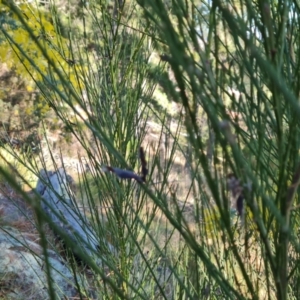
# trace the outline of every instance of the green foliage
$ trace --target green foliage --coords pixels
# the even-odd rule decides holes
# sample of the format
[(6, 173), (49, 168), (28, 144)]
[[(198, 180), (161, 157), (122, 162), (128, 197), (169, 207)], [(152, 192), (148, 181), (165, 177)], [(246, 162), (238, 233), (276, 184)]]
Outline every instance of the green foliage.
[[(122, 299), (199, 299), (206, 297), (212, 299), (298, 299), (299, 257), (298, 229), (299, 225), (299, 133), (300, 107), (297, 99), (300, 89), (298, 77), (299, 61), (299, 9), (296, 2), (267, 3), (262, 1), (241, 3), (216, 1), (206, 3), (174, 1), (141, 1), (138, 7), (131, 2), (114, 2), (113, 7), (90, 2), (88, 7), (83, 7), (82, 25), (84, 38), (93, 38), (93, 44), (60, 37), (42, 13), (23, 4), (18, 8), (10, 4), (2, 13), (1, 31), (6, 39), (6, 52), (14, 59), (21, 58), (20, 62), (34, 79), (44, 96), (46, 106), (52, 109), (70, 133), (77, 138), (88, 159), (90, 175), (81, 174), (78, 194), (89, 214), (91, 224), (99, 234), (107, 237), (118, 250), (118, 257), (109, 256), (108, 263), (112, 274), (109, 278), (83, 253), (81, 257), (102, 280), (97, 289), (100, 298), (118, 297)], [(101, 172), (101, 166), (106, 165), (140, 171), (140, 163), (137, 153), (141, 144), (146, 149), (149, 173), (146, 184), (119, 180), (114, 174)], [(241, 192), (244, 198), (240, 216), (233, 215)], [(174, 118), (168, 110), (165, 97), (178, 106)], [(155, 121), (158, 129), (155, 141), (151, 140), (150, 123)], [(235, 189), (227, 185), (227, 178), (231, 172), (237, 179)], [(157, 273), (158, 268), (168, 273), (168, 280), (159, 280)], [(44, 30), (50, 37), (38, 38)], [(38, 216), (43, 220), (43, 213), (35, 208)], [(30, 41), (24, 49), (24, 36)], [(27, 19), (19, 11), (33, 16)], [(69, 57), (76, 64), (70, 67)], [(92, 24), (92, 29), (83, 25)]]
[[(28, 167), (28, 165), (24, 165), (24, 159), (27, 159), (24, 154), (22, 157), (19, 153), (17, 157), (12, 152), (9, 146), (0, 148), (0, 168), (10, 175), (10, 176), (15, 177), (19, 185), (24, 190), (29, 190), (35, 187), (38, 179), (32, 171)], [(1, 183), (5, 183), (5, 177), (1, 172), (0, 181)]]
[[(6, 62), (8, 68), (14, 68), (16, 74), (26, 81), (26, 87), (27, 91), (33, 91), (36, 84), (40, 84), (46, 80), (48, 87), (52, 80), (61, 91), (63, 87), (59, 82), (58, 77), (50, 79), (51, 75), (55, 75), (50, 71), (53, 66), (63, 72), (65, 77), (71, 82), (74, 88), (78, 89), (79, 83), (76, 77), (76, 66), (74, 66), (72, 53), (70, 51), (68, 40), (59, 35), (53, 23), (52, 17), (50, 13), (39, 9), (29, 4), (23, 3), (17, 6), (9, 1), (1, 1), (0, 5), (2, 33), (0, 37), (0, 46), (1, 44), (0, 57), (1, 61)], [(38, 105), (38, 109), (44, 114), (49, 111), (49, 107), (41, 102)], [(28, 114), (30, 114), (34, 108), (29, 108)], [(22, 23), (20, 20), (20, 16), (24, 18)]]

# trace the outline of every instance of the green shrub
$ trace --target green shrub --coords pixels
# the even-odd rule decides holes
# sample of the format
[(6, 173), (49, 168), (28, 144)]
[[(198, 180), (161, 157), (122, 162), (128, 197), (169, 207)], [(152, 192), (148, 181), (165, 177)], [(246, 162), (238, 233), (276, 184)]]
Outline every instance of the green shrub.
[[(86, 256), (81, 257), (101, 279), (97, 290), (100, 298), (141, 299), (199, 299), (203, 298), (218, 299), (298, 299), (299, 263), (298, 223), (299, 149), (299, 90), (298, 69), (299, 11), (297, 2), (251, 2), (145, 1), (139, 0), (138, 6), (131, 2), (115, 2), (113, 7), (93, 1), (78, 7), (82, 12), (82, 36), (61, 38), (53, 28), (48, 28), (56, 38), (48, 43), (37, 38), (38, 34), (21, 12), (29, 6), (5, 4), (5, 24), (0, 25), (7, 51), (21, 57), (20, 61), (35, 81), (43, 96), (47, 107), (51, 108), (81, 145), (89, 162), (90, 175), (79, 175), (79, 191), (85, 208), (89, 211), (91, 224), (101, 236), (106, 234), (118, 251), (117, 258), (110, 257), (108, 264), (112, 271), (110, 279)], [(141, 145), (146, 149), (149, 173), (145, 185), (135, 181), (121, 180), (111, 173), (103, 173), (102, 166), (108, 166), (129, 169), (139, 174), (141, 167), (138, 152)], [(28, 52), (23, 47), (21, 30), (25, 30), (31, 46)], [(166, 98), (177, 107), (174, 118), (166, 102)], [(235, 187), (230, 187), (227, 183), (229, 173), (235, 176)], [(168, 272), (168, 279), (161, 280), (157, 274), (162, 270)], [(68, 53), (60, 57), (60, 63), (53, 58), (54, 53)], [(43, 29), (44, 17), (38, 17), (39, 31)], [(159, 130), (155, 132), (149, 125), (154, 120)], [(39, 16), (39, 9), (31, 9), (32, 16)], [(93, 45), (85, 42), (88, 37), (93, 37)], [(49, 295), (54, 295), (49, 285)], [(243, 200), (236, 201), (242, 194)]]

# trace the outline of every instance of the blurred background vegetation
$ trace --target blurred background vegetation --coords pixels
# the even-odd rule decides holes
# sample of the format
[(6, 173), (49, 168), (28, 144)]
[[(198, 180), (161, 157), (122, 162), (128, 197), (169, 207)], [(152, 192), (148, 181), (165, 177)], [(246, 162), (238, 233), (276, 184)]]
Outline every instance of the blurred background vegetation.
[[(91, 284), (100, 299), (299, 299), (299, 195), (300, 170), (299, 159), (300, 81), (299, 20), (300, 10), (298, 1), (180, 1), (70, 1), (13, 2), (1, 0), (0, 5), (0, 158), (1, 182), (8, 182), (26, 192), (34, 188), (42, 168), (55, 170), (62, 165), (75, 179), (76, 199), (88, 216), (92, 226), (100, 235), (104, 235), (118, 250), (118, 256), (109, 255), (110, 277), (88, 262), (95, 277), (102, 279)], [(101, 170), (104, 165), (140, 172), (141, 164), (138, 153), (141, 145), (145, 150), (149, 172), (146, 184), (122, 180)], [(33, 207), (37, 215), (43, 215), (39, 208)]]

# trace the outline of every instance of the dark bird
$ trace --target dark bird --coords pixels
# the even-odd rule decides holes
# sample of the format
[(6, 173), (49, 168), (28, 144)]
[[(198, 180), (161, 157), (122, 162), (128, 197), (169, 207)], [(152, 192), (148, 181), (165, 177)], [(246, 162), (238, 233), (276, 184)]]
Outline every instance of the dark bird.
[(148, 175), (147, 162), (145, 158), (145, 156), (144, 151), (142, 147), (140, 147), (139, 152), (141, 163), (142, 168), (141, 173), (143, 175), (139, 175), (134, 172), (130, 170), (122, 169), (116, 167), (106, 166), (102, 167), (102, 169), (104, 172), (108, 172), (109, 171), (113, 173), (118, 177), (122, 179), (133, 179), (140, 183), (146, 182), (146, 176)]

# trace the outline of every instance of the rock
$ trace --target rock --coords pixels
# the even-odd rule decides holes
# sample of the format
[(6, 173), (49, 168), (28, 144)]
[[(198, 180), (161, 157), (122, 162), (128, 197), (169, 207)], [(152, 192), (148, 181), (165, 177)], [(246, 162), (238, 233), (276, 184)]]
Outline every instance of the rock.
[[(0, 268), (1, 288), (2, 292), (5, 288), (5, 299), (32, 299), (49, 299), (47, 284), (47, 276), (45, 270), (45, 265), (41, 247), (30, 239), (31, 234), (22, 233), (14, 228), (7, 226), (0, 229)], [(54, 251), (48, 250), (49, 260), (51, 267), (51, 273), (53, 284), (57, 299), (74, 297), (78, 294), (76, 290), (72, 272), (68, 268), (60, 258)]]
[[(39, 243), (40, 237), (35, 226), (33, 210), (26, 203), (13, 192), (9, 190), (6, 196), (0, 194), (0, 234), (0, 298), (16, 300), (22, 299), (49, 299), (45, 260), (42, 249)], [(120, 280), (117, 274), (114, 274), (114, 265), (117, 269), (118, 260), (115, 248), (104, 239), (98, 236), (89, 225), (88, 221), (76, 205), (75, 197), (69, 187), (73, 179), (67, 175), (62, 168), (55, 172), (41, 171), (36, 190), (41, 196), (41, 207), (47, 214), (51, 221), (49, 225), (54, 222), (59, 228), (56, 234), (62, 231), (89, 255), (94, 255), (99, 266), (102, 262), (105, 276), (113, 280)], [(157, 257), (152, 253), (142, 255), (136, 253), (132, 255), (133, 260), (128, 265), (130, 275), (127, 279), (135, 289), (129, 287), (128, 294), (134, 298), (139, 297), (134, 290), (138, 290), (144, 296), (165, 294), (164, 299), (173, 299), (174, 285), (174, 278), (166, 260)], [(83, 273), (80, 267), (74, 274), (69, 263), (62, 258), (58, 252), (47, 249), (51, 270), (52, 279), (57, 299), (74, 299), (78, 294), (87, 295), (92, 299), (100, 299), (110, 291), (100, 288), (98, 281), (98, 274), (88, 271)], [(114, 258), (109, 260), (112, 265), (106, 266), (102, 258), (106, 257), (105, 251), (110, 251)], [(50, 230), (46, 228), (47, 238), (52, 239)], [(80, 291), (77, 291), (75, 281), (79, 281)], [(129, 257), (132, 252), (129, 248), (125, 250)], [(97, 284), (93, 281), (97, 279)], [(76, 253), (76, 249), (72, 249)]]
[[(25, 205), (16, 199), (13, 200), (0, 193), (0, 212), (1, 224), (7, 224), (25, 220), (24, 212), (26, 211)], [(0, 190), (2, 189), (0, 186)]]
[(37, 184), (36, 191), (42, 196), (41, 206), (44, 212), (48, 215), (51, 220), (51, 224), (55, 224), (61, 232), (63, 232), (69, 239), (73, 241), (77, 248), (72, 248), (74, 254), (83, 251), (91, 257), (95, 257), (98, 265), (102, 263), (101, 256), (105, 253), (116, 253), (115, 249), (110, 243), (105, 240), (100, 238), (92, 228), (84, 214), (79, 209), (76, 203), (75, 197), (70, 188), (70, 183), (72, 183), (72, 178), (66, 174), (64, 169), (60, 168), (55, 172), (48, 172), (43, 169), (40, 173), (40, 179)]

